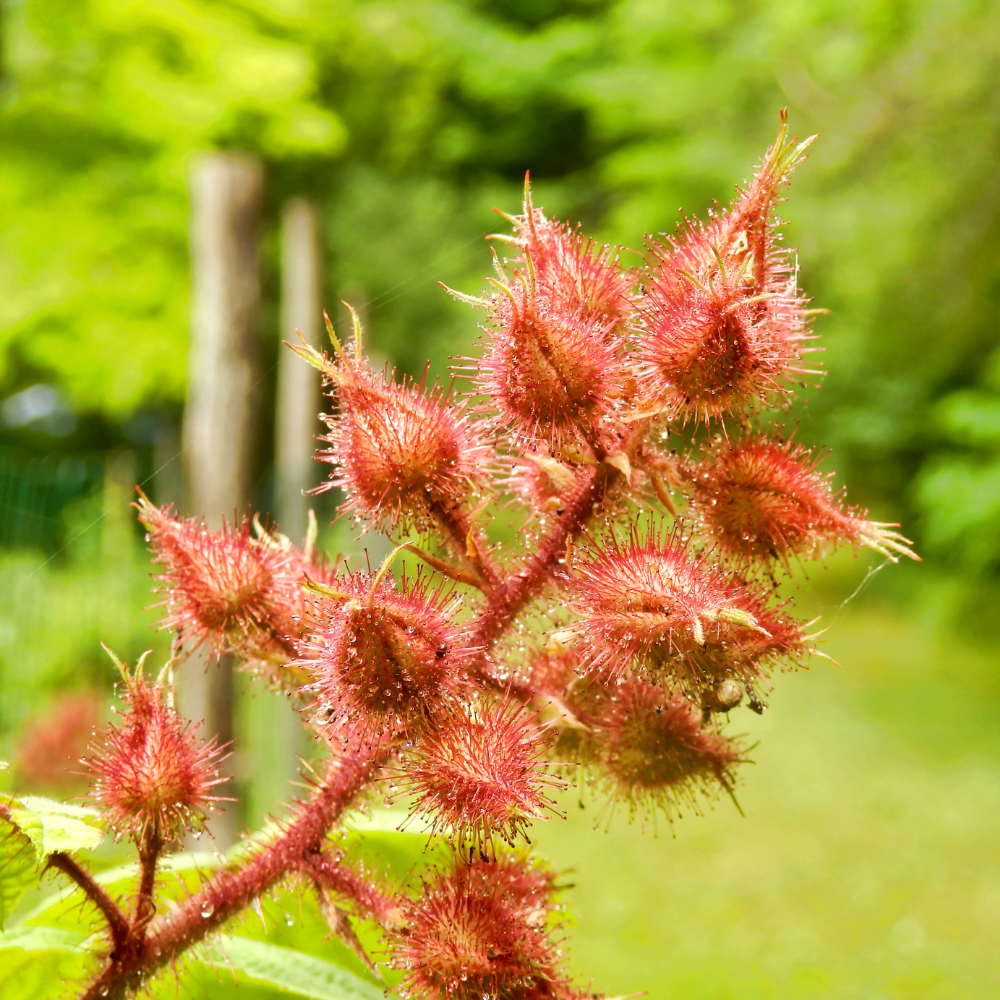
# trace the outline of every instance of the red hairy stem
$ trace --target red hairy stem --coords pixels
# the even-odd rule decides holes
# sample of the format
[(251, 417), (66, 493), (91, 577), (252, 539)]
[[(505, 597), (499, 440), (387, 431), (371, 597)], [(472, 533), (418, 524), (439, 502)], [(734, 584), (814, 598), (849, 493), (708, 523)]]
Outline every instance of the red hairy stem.
[(221, 872), (169, 914), (154, 924), (137, 953), (124, 955), (121, 961), (115, 958), (81, 996), (81, 1000), (115, 1000), (186, 950), (203, 940), (293, 870), (307, 854), (316, 852), (329, 829), (383, 761), (384, 752), (377, 752), (368, 756), (343, 756), (332, 762), (323, 782), (282, 834), (239, 868)]
[(498, 574), (489, 557), (484, 545), (476, 536), (481, 534), (475, 530), (475, 525), (458, 504), (450, 505), (435, 501), (431, 506), (431, 513), (444, 533), (447, 544), (462, 560), (470, 563), (489, 589), (495, 589), (500, 581)]
[(350, 900), (359, 916), (365, 919), (372, 919), (388, 930), (399, 930), (402, 919), (402, 911), (394, 898), (383, 893), (369, 880), (342, 860), (320, 852), (306, 854), (303, 860), (303, 870), (320, 888)]
[(477, 623), (471, 643), (488, 649), (498, 640), (515, 617), (541, 590), (551, 577), (573, 536), (581, 530), (592, 513), (602, 494), (607, 482), (606, 473), (596, 469), (589, 473), (573, 495), (567, 499), (564, 509), (549, 534), (539, 542), (536, 552), (507, 582), (501, 584), (490, 594), (488, 604)]
[(112, 939), (113, 949), (111, 956), (112, 962), (116, 962), (124, 956), (131, 932), (129, 922), (116, 903), (71, 856), (63, 852), (54, 852), (48, 856), (47, 862), (48, 866), (63, 872), (79, 887), (101, 912), (108, 924)]
[(144, 934), (146, 928), (155, 915), (156, 907), (154, 900), (154, 891), (157, 861), (164, 845), (163, 839), (155, 828), (150, 827), (139, 848), (140, 870), (141, 868), (140, 882), (137, 894), (134, 921), (134, 927), (138, 933)]
[[(479, 618), (470, 641), (470, 645), (481, 645), (485, 651), (496, 643), (516, 616), (542, 589), (552, 576), (573, 538), (583, 531), (617, 469), (602, 462), (598, 468), (586, 472), (575, 493), (565, 500), (563, 511), (547, 536), (540, 541), (535, 553), (520, 570), (490, 593), (487, 606)], [(505, 690), (526, 704), (538, 693), (529, 685), (513, 680), (501, 681), (481, 669), (478, 676), (497, 690)], [(634, 423), (622, 441), (621, 450), (630, 455), (640, 448), (649, 431), (650, 420), (639, 420)], [(606, 453), (602, 445), (595, 444), (595, 454), (601, 461)]]

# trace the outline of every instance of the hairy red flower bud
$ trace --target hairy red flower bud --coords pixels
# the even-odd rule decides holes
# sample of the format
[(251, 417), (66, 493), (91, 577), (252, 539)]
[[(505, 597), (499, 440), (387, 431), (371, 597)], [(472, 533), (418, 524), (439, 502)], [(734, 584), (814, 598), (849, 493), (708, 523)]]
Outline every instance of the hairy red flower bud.
[(440, 588), (432, 591), (425, 581), (404, 578), (398, 589), (394, 579), (381, 571), (373, 577), (361, 574), (342, 576), (335, 581), (338, 594), (327, 590), (308, 610), (311, 632), (304, 646), (309, 656), (296, 664), (316, 678), (310, 688), (319, 696), (319, 720), (346, 715), (371, 727), (405, 723), (412, 714), (428, 712), (461, 689), (466, 682), (463, 666), (470, 653), (461, 630), (452, 619), (460, 601)]
[(520, 274), (521, 282), (499, 282), (503, 294), (491, 301), (491, 310), (495, 325), (485, 354), (479, 359), (477, 382), (482, 392), (490, 397), (499, 410), (501, 421), (520, 435), (536, 440), (559, 441), (582, 428), (591, 433), (598, 420), (611, 408), (617, 388), (618, 346), (612, 335), (612, 325), (606, 321), (595, 322), (539, 300), (533, 277), (526, 279)]
[(494, 834), (509, 843), (533, 820), (542, 818), (554, 804), (543, 793), (544, 786), (561, 786), (563, 782), (545, 773), (545, 764), (538, 759), (548, 736), (533, 717), (515, 705), (502, 702), (474, 709), (459, 706), (436, 717), (433, 726), (418, 734), (415, 751), (405, 761), (404, 784), (415, 799), (413, 811), (431, 813), (433, 833), (451, 830), (456, 843), (471, 842), (484, 854), (495, 854)]
[(621, 801), (627, 802), (631, 816), (641, 808), (651, 813), (657, 808), (672, 819), (684, 805), (698, 812), (698, 796), (710, 796), (721, 789), (731, 794), (735, 784), (733, 768), (745, 758), (738, 744), (714, 730), (702, 727), (700, 711), (683, 697), (669, 696), (659, 688), (634, 679), (621, 684), (603, 722), (600, 738), (605, 750), (602, 770), (611, 793), (611, 808)]
[(536, 692), (530, 704), (556, 735), (550, 750), (553, 759), (573, 766), (597, 764), (602, 758), (603, 750), (598, 741), (599, 729), (603, 724), (604, 712), (617, 693), (617, 679), (606, 672), (588, 672), (586, 662), (580, 654), (564, 644), (570, 639), (565, 630), (558, 630), (545, 649), (531, 660), (530, 686)]
[(617, 324), (623, 320), (631, 310), (630, 291), (634, 280), (632, 275), (618, 263), (618, 248), (599, 245), (568, 225), (546, 217), (543, 212), (532, 204), (530, 186), (526, 177), (522, 215), (515, 217), (504, 215), (516, 230), (516, 237), (496, 236), (492, 238), (507, 240), (522, 250), (521, 260), (531, 259), (542, 296), (561, 309), (578, 314), (585, 319)]
[(120, 727), (109, 726), (102, 742), (92, 745), (92, 754), (85, 763), (95, 776), (92, 796), (105, 811), (106, 820), (111, 829), (141, 837), (150, 827), (161, 840), (168, 841), (204, 823), (204, 813), (221, 800), (211, 794), (212, 788), (225, 780), (218, 772), (221, 750), (212, 742), (199, 741), (191, 723), (179, 716), (167, 702), (161, 679), (152, 686), (143, 674), (141, 661), (132, 675), (122, 666), (127, 706)]
[(482, 485), (493, 453), (482, 441), (469, 415), (436, 386), (428, 392), (423, 382), (401, 384), (371, 370), (362, 361), (357, 343), (354, 358), (338, 350), (337, 364), (328, 359), (321, 367), (333, 384), (332, 396), (338, 402), (338, 414), (326, 418), (331, 433), (323, 438), (331, 447), (317, 457), (338, 467), (321, 490), (339, 487), (347, 494), (345, 509), (369, 515), (378, 527), (394, 527), (401, 522), (427, 528), (434, 506), (455, 504)]
[(642, 412), (663, 412), (705, 421), (744, 411), (784, 388), (788, 380), (801, 375), (800, 358), (805, 349), (807, 313), (788, 251), (781, 247), (772, 215), (780, 191), (811, 140), (797, 145), (787, 141), (784, 119), (780, 133), (747, 189), (739, 194), (729, 211), (706, 226), (689, 220), (684, 239), (650, 244), (650, 258), (639, 309), (641, 329), (636, 341)]
[(459, 863), (454, 871), (442, 873), (425, 885), (421, 898), (408, 904), (409, 933), (396, 948), (394, 966), (405, 970), (400, 995), (415, 1000), (481, 1000), (485, 997), (507, 1000), (538, 1000), (571, 996), (571, 990), (556, 966), (557, 953), (547, 933), (548, 914), (552, 907), (553, 878), (547, 871), (505, 856), (490, 862)]
[(498, 279), (489, 279), (498, 292), (487, 300), (452, 293), (473, 304), (486, 306), (490, 313), (489, 339), (484, 354), (474, 362), (475, 379), (481, 391), (490, 398), (498, 412), (498, 423), (529, 439), (557, 443), (566, 438), (592, 438), (601, 419), (621, 396), (625, 373), (620, 339), (614, 331), (618, 321), (549, 294), (546, 286), (540, 283), (532, 255), (526, 251), (524, 268), (514, 271), (513, 279), (496, 263)]
[(690, 673), (686, 677), (678, 671), (686, 689), (703, 695), (727, 677), (749, 682), (764, 676), (775, 666), (790, 667), (802, 664), (809, 655), (826, 656), (814, 648), (802, 624), (783, 613), (784, 604), (769, 608), (767, 592), (755, 588), (739, 577), (728, 577), (728, 583), (739, 592), (738, 610), (756, 622), (756, 627), (738, 635), (738, 640), (709, 641), (691, 652), (683, 664)]
[[(567, 631), (588, 645), (592, 667), (620, 675), (632, 663), (656, 675), (662, 672), (687, 681), (732, 671), (752, 676), (761, 671), (761, 661), (804, 651), (805, 636), (775, 612), (766, 611), (766, 599), (741, 582), (711, 567), (704, 556), (694, 557), (676, 535), (663, 540), (655, 532), (643, 542), (634, 534), (629, 542), (612, 542), (589, 562), (580, 566), (571, 606), (582, 618)], [(780, 629), (778, 639), (770, 630)]]
[(266, 533), (253, 537), (249, 518), (244, 517), (238, 529), (225, 525), (221, 531), (208, 531), (203, 520), (176, 518), (171, 509), (154, 507), (144, 496), (136, 505), (147, 531), (154, 558), (166, 571), (157, 578), (165, 585), (166, 599), (162, 602), (169, 612), (161, 627), (176, 629), (181, 641), (194, 640), (197, 644), (209, 638), (219, 651), (230, 646), (240, 649), (273, 643), (275, 636), (283, 636), (293, 628), (292, 615), (299, 603), (299, 591), (304, 569), (301, 558), (290, 545), (281, 544)]
[(731, 446), (721, 439), (693, 471), (694, 491), (688, 513), (723, 554), (742, 564), (777, 561), (786, 565), (791, 558), (822, 558), (830, 548), (842, 543), (870, 547), (895, 561), (899, 554), (918, 559), (908, 547), (909, 541), (891, 529), (899, 526), (868, 521), (862, 513), (846, 509), (831, 487), (831, 474), (822, 474), (816, 467), (822, 456), (788, 439), (753, 433)]

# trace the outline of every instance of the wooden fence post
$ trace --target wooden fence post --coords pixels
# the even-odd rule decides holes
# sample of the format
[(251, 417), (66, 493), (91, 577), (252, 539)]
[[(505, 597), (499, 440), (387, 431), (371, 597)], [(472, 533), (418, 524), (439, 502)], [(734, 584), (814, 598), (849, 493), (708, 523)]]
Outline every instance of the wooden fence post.
[[(320, 387), (318, 372), (282, 345), (279, 349), (279, 359), (276, 428), (276, 481), (277, 515), (281, 531), (299, 545), (305, 534), (309, 502), (302, 492), (318, 482), (319, 476), (313, 456), (316, 446), (315, 437), (322, 429), (318, 418)], [(320, 347), (321, 270), (317, 214), (313, 205), (304, 199), (295, 198), (286, 205), (282, 219), (282, 340), (298, 343), (298, 330), (309, 345)]]
[[(211, 528), (219, 528), (224, 517), (246, 512), (252, 460), (254, 386), (257, 375), (255, 342), (260, 293), (258, 265), (258, 229), (263, 183), (263, 166), (253, 157), (213, 152), (196, 160), (190, 173), (192, 280), (192, 311), (188, 398), (183, 423), (189, 512), (206, 517)], [(179, 671), (178, 703), (182, 712), (192, 719), (201, 720), (203, 736), (216, 735), (222, 744), (233, 739), (233, 685), (231, 664), (224, 659), (217, 666), (206, 663), (206, 657), (192, 657)], [(210, 822), (210, 830), (221, 848), (236, 842), (239, 827), (237, 802)], [(219, 795), (236, 797), (231, 783), (219, 787)]]
[[(307, 531), (308, 498), (302, 493), (321, 479), (314, 457), (315, 435), (323, 429), (317, 417), (320, 406), (320, 383), (317, 371), (281, 344), (279, 348), (275, 430), (275, 513), (280, 531), (300, 546)], [(298, 198), (287, 203), (282, 215), (282, 293), (281, 340), (298, 343), (297, 329), (308, 343), (319, 347), (321, 308), (321, 270), (316, 209), (306, 200)], [(298, 715), (287, 700), (272, 695), (254, 699), (246, 708), (253, 735), (250, 751), (254, 778), (250, 808), (256, 819), (275, 810), (276, 803), (293, 797), (298, 770), (296, 756), (307, 751), (305, 735)]]

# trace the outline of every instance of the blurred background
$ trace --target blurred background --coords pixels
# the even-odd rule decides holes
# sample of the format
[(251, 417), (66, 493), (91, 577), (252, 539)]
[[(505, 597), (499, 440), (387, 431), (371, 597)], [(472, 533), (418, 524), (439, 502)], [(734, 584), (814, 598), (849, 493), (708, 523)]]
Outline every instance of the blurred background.
[[(474, 351), (475, 318), (436, 283), (475, 293), (490, 263), (483, 236), (502, 225), (491, 209), (518, 210), (525, 169), (532, 171), (536, 203), (603, 240), (639, 247), (644, 233), (673, 232), (679, 217), (728, 200), (772, 139), (784, 105), (795, 134), (821, 134), (782, 208), (807, 291), (831, 314), (818, 319), (827, 374), (786, 417), (804, 441), (829, 445), (840, 485), (877, 520), (901, 522), (926, 561), (907, 567), (848, 552), (800, 577), (794, 596), (832, 627), (827, 652), (837, 660), (779, 680), (765, 718), (733, 718), (759, 745), (740, 793), (743, 818), (728, 804), (655, 831), (618, 819), (593, 831), (599, 800), (567, 798), (570, 819), (538, 831), (541, 850), (560, 868), (573, 868), (568, 946), (575, 974), (611, 995), (646, 989), (651, 998), (943, 998), (1000, 995), (1000, 671), (1000, 335), (1000, 3), (991, 0), (421, 0), (0, 0), (0, 749), (18, 789), (79, 795), (75, 761), (105, 709), (114, 677), (101, 640), (127, 660), (166, 643), (153, 630), (148, 559), (129, 504), (137, 482), (157, 501), (208, 514), (182, 458), (199, 386), (219, 375), (203, 353), (212, 283), (204, 193), (215, 163), (240, 171), (246, 233), (231, 235), (258, 276), (243, 323), (247, 409), (235, 500), (295, 526), (303, 514), (287, 494), (295, 475), (319, 482), (282, 445), (282, 341), (295, 308), (287, 267), (317, 278), (295, 301), (319, 302), (343, 325), (342, 298), (360, 311), (372, 350), (407, 374), (445, 375), (450, 357)], [(244, 823), (258, 823), (287, 776), (268, 771), (270, 720), (239, 679), (235, 728), (246, 749), (238, 763)], [(323, 543), (358, 554), (363, 545), (342, 525), (323, 528)], [(336, 496), (317, 499), (321, 525), (331, 521)]]

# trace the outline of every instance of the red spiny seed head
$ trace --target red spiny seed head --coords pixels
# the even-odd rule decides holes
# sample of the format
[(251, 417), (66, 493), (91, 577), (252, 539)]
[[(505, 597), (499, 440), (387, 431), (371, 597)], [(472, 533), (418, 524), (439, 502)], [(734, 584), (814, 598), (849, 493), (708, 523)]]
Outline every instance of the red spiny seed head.
[(151, 828), (162, 840), (170, 840), (204, 823), (204, 813), (220, 800), (211, 794), (213, 788), (224, 780), (218, 772), (221, 750), (213, 743), (199, 740), (189, 722), (181, 717), (167, 702), (161, 684), (151, 685), (141, 672), (141, 663), (133, 675), (125, 673), (127, 706), (120, 727), (109, 726), (102, 744), (93, 744), (91, 756), (85, 763), (94, 776), (92, 796), (104, 811), (108, 825), (119, 833), (128, 833), (138, 838)]
[(552, 907), (553, 878), (548, 871), (502, 856), (491, 862), (458, 863), (457, 867), (424, 884), (422, 896), (408, 904), (409, 931), (395, 950), (394, 966), (405, 971), (399, 994), (408, 1000), (541, 1000), (568, 996), (568, 984), (556, 966), (557, 953), (547, 933), (548, 915)]
[(749, 187), (739, 195), (729, 211), (706, 226), (690, 221), (682, 239), (652, 244), (639, 311), (641, 322), (636, 353), (643, 410), (664, 412), (706, 422), (739, 412), (763, 402), (775, 392), (786, 392), (788, 381), (801, 374), (800, 360), (807, 337), (806, 301), (797, 288), (795, 270), (780, 243), (772, 213), (779, 193), (808, 143), (785, 142), (785, 124)]
[(471, 651), (464, 644), (462, 630), (451, 621), (459, 603), (441, 590), (433, 591), (421, 581), (404, 579), (398, 589), (393, 578), (346, 575), (335, 581), (340, 597), (322, 597), (313, 603), (308, 613), (311, 634), (304, 644), (307, 658), (296, 663), (315, 678), (311, 688), (319, 698), (319, 718), (346, 715), (377, 728), (393, 722), (404, 723), (412, 714), (428, 712), (459, 691), (465, 684), (464, 663)]
[(697, 811), (699, 796), (712, 795), (720, 789), (731, 792), (735, 784), (734, 767), (745, 759), (739, 745), (713, 729), (703, 727), (699, 710), (683, 697), (667, 695), (661, 688), (636, 680), (628, 680), (621, 684), (604, 722), (600, 737), (605, 749), (602, 770), (611, 793), (611, 807), (621, 801), (627, 802), (632, 815), (641, 808), (651, 813), (658, 808), (671, 819), (685, 805)]
[(589, 436), (620, 394), (621, 371), (620, 344), (609, 320), (589, 318), (544, 297), (531, 267), (515, 273), (515, 280), (504, 279), (495, 283), (499, 291), (488, 303), (492, 321), (486, 350), (477, 362), (477, 385), (497, 406), (499, 423), (523, 437), (553, 443), (576, 437), (582, 429)]
[(333, 395), (339, 405), (337, 416), (326, 418), (331, 432), (324, 439), (332, 447), (318, 456), (338, 468), (323, 489), (338, 487), (347, 492), (346, 508), (371, 516), (379, 527), (393, 527), (400, 522), (425, 527), (429, 522), (429, 511), (434, 505), (455, 503), (482, 485), (492, 454), (480, 438), (468, 414), (436, 387), (428, 392), (423, 383), (399, 383), (342, 354), (337, 367), (331, 362), (326, 370), (334, 382)]
[(546, 217), (541, 210), (533, 206), (527, 180), (522, 215), (508, 218), (518, 234), (510, 241), (522, 251), (522, 261), (531, 258), (542, 294), (555, 305), (588, 319), (618, 324), (631, 312), (630, 290), (635, 278), (619, 264), (617, 248), (602, 246), (565, 224)]
[(635, 534), (628, 542), (613, 542), (580, 568), (571, 607), (582, 617), (569, 630), (588, 647), (592, 666), (621, 676), (632, 663), (656, 675), (663, 673), (682, 679), (700, 676), (706, 664), (725, 651), (726, 659), (748, 664), (746, 670), (755, 671), (752, 658), (757, 635), (769, 638), (757, 618), (764, 605), (749, 588), (711, 567), (704, 557), (695, 557), (675, 534), (662, 541), (654, 532), (643, 542)]
[(541, 818), (553, 804), (543, 793), (543, 788), (563, 783), (547, 774), (540, 756), (548, 736), (537, 724), (537, 719), (516, 706), (502, 702), (471, 709), (460, 705), (434, 718), (433, 725), (418, 734), (415, 751), (405, 761), (404, 783), (415, 798), (414, 811), (431, 813), (434, 834), (450, 829), (457, 843), (472, 842), (482, 852), (491, 853), (494, 834), (509, 843), (533, 820)]
[(693, 468), (694, 493), (688, 511), (706, 536), (713, 541), (721, 553), (741, 565), (774, 561), (787, 565), (791, 558), (823, 558), (830, 549), (840, 544), (868, 545), (895, 559), (894, 552), (912, 556), (905, 539), (888, 529), (895, 526), (867, 521), (862, 513), (847, 510), (831, 486), (831, 476), (816, 469), (822, 456), (786, 438), (753, 433), (732, 445), (719, 439), (701, 463)]
[(568, 687), (575, 684), (585, 673), (585, 666), (577, 652), (569, 646), (570, 637), (563, 628), (549, 634), (549, 639), (544, 649), (532, 657), (530, 664), (530, 687), (535, 691), (548, 695), (562, 696)]
[(143, 498), (137, 503), (140, 518), (147, 528), (154, 560), (165, 569), (158, 579), (165, 584), (167, 616), (162, 626), (176, 629), (182, 641), (192, 639), (198, 643), (209, 638), (218, 650), (231, 646), (238, 648), (268, 643), (292, 628), (292, 615), (299, 602), (299, 586), (303, 568), (297, 552), (266, 535), (253, 537), (249, 518), (244, 518), (239, 528), (225, 527), (218, 531), (209, 531), (201, 519), (178, 519), (169, 508), (157, 508)]

